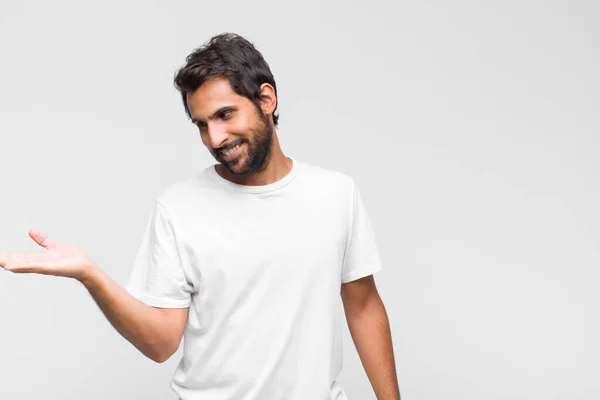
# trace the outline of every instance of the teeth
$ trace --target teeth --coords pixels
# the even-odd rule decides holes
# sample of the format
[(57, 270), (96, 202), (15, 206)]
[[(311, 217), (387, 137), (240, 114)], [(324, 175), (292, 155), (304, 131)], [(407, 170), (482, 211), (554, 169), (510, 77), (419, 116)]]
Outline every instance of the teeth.
[(228, 156), (237, 150), (240, 146), (240, 144), (237, 145), (233, 148), (227, 151), (223, 152), (224, 155)]

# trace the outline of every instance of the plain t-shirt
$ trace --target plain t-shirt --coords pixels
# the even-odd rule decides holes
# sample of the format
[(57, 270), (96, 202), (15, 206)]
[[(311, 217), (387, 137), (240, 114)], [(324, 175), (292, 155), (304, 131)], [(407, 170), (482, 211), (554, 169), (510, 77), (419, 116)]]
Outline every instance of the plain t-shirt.
[(172, 184), (157, 196), (126, 288), (128, 292), (150, 306), (165, 308), (190, 307), (183, 338), (183, 355), (173, 376), (171, 387), (182, 400), (347, 400), (346, 395), (336, 379), (342, 367), (342, 304), (340, 294), (341, 284), (372, 274), (382, 269), (371, 223), (354, 179), (343, 173), (308, 164), (291, 157), (293, 164), (291, 171), (283, 178), (269, 185), (251, 186), (236, 184), (221, 177), (212, 165), (188, 180)]

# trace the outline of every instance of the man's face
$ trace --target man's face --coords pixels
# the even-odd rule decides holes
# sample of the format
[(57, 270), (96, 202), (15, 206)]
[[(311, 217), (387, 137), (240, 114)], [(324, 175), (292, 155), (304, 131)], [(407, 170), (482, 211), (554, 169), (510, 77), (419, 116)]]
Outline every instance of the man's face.
[[(273, 129), (267, 116), (248, 99), (235, 93), (226, 79), (217, 78), (205, 82), (195, 91), (187, 95), (187, 103), (194, 123), (199, 129), (202, 141), (217, 161), (232, 175), (241, 176), (247, 175), (264, 170), (271, 155), (271, 148)], [(227, 152), (235, 148), (232, 154)]]

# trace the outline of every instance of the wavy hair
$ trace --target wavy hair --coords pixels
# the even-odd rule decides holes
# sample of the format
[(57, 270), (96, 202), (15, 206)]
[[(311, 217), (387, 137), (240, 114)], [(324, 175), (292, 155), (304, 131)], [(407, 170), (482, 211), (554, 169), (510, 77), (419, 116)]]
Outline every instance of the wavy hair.
[[(234, 33), (223, 33), (213, 37), (186, 57), (186, 64), (176, 72), (174, 79), (175, 86), (181, 94), (184, 107), (187, 115), (191, 119), (191, 114), (186, 101), (186, 95), (196, 90), (207, 80), (220, 77), (227, 79), (233, 91), (239, 95), (247, 98), (260, 110), (260, 84), (265, 83), (272, 85), (277, 96), (277, 88), (272, 72), (261, 54), (250, 41)], [(276, 112), (278, 101), (272, 115), (274, 124), (277, 128), (279, 116)]]

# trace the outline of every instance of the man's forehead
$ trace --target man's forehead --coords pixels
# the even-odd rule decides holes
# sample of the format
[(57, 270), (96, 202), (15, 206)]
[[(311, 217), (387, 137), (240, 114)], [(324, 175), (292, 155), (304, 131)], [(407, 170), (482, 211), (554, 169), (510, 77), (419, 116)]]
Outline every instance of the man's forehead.
[(243, 97), (233, 91), (227, 81), (222, 79), (218, 80), (214, 79), (206, 82), (193, 92), (187, 93), (186, 98), (190, 111), (194, 109), (194, 114), (204, 114), (197, 117), (199, 117), (210, 114), (225, 104), (239, 103)]
[(205, 82), (198, 88), (194, 91), (188, 94), (188, 99), (195, 101), (199, 100), (203, 101), (223, 99), (231, 99), (241, 97), (233, 91), (228, 81), (223, 78), (215, 78)]

